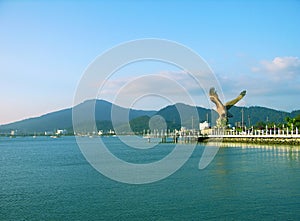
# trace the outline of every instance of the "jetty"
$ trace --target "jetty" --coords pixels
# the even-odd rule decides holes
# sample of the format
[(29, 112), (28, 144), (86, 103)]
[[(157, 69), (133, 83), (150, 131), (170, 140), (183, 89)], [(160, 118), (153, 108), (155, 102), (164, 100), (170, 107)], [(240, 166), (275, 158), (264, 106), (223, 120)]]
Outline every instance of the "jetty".
[(265, 130), (255, 130), (251, 127), (250, 129), (240, 132), (233, 130), (212, 129), (210, 134), (206, 136), (208, 137), (208, 141), (212, 141), (233, 142), (246, 143), (269, 144), (281, 144), (296, 145), (300, 145), (300, 135), (297, 127), (295, 130), (289, 130), (288, 128), (284, 129), (274, 128), (270, 129), (266, 128)]
[(149, 131), (149, 130), (145, 133), (143, 134), (143, 138), (147, 139), (147, 142), (158, 141), (161, 143), (191, 143), (198, 142), (199, 137), (202, 137), (200, 131), (194, 130), (188, 130), (182, 129), (180, 130), (176, 130), (172, 131), (168, 130), (157, 130)]
[(161, 143), (190, 143), (199, 142), (197, 143), (206, 142), (217, 142), (240, 143), (270, 144), (300, 145), (300, 134), (298, 128), (289, 131), (288, 128), (284, 130), (277, 129), (254, 130), (253, 128), (243, 131), (238, 131), (230, 129), (213, 128), (208, 130), (204, 135), (199, 131), (194, 130), (190, 131), (179, 131), (175, 130), (171, 132), (170, 130), (148, 132), (142, 136), (149, 142), (159, 139)]

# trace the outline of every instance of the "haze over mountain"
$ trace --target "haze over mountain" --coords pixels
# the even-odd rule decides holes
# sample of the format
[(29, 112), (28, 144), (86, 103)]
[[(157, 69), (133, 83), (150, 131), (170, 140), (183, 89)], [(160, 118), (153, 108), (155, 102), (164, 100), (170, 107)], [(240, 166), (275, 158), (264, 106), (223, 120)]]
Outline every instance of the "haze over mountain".
[[(114, 117), (114, 121), (121, 132), (127, 122), (128, 116), (132, 130), (135, 131), (140, 131), (144, 129), (149, 129), (149, 121), (153, 115), (159, 115), (164, 118), (169, 129), (178, 129), (182, 126), (189, 128), (199, 129), (199, 123), (207, 120), (210, 122), (214, 121), (217, 116), (215, 111), (200, 107), (192, 107), (192, 106), (180, 103), (167, 106), (157, 111), (149, 111), (130, 109), (119, 106), (103, 100), (90, 100), (82, 103), (73, 108), (80, 110), (84, 114), (86, 114), (89, 107), (95, 102), (95, 118), (98, 131), (99, 130), (104, 130), (114, 129), (111, 120), (111, 111), (113, 110), (117, 113)], [(0, 133), (7, 133), (15, 129), (19, 134), (42, 133), (46, 131), (54, 131), (58, 129), (66, 129), (71, 132), (72, 128), (72, 108), (69, 108), (46, 114), (39, 117), (31, 118), (0, 126)], [(244, 121), (244, 126), (255, 125), (257, 122), (266, 121), (278, 123), (283, 123), (286, 116), (294, 117), (300, 114), (300, 110), (291, 112), (285, 112), (263, 107), (238, 107), (234, 106), (229, 110), (233, 117), (229, 119), (229, 123), (234, 126), (236, 122), (242, 122), (242, 111), (243, 109)]]
[[(53, 112), (37, 117), (27, 119), (0, 126), (0, 132), (3, 131), (17, 130), (21, 133), (29, 133), (38, 132), (53, 131), (59, 129), (72, 129), (72, 108), (68, 108), (62, 110)], [(106, 122), (106, 123), (111, 121), (111, 111), (112, 109), (120, 115), (115, 117), (115, 121), (120, 124), (126, 122), (123, 118), (125, 114), (129, 111), (129, 120), (136, 118), (140, 116), (151, 116), (157, 112), (155, 111), (147, 111), (130, 109), (130, 110), (127, 109), (103, 100), (96, 100), (95, 107), (95, 118), (97, 122)], [(87, 109), (93, 104), (93, 100), (88, 100), (74, 107), (74, 108), (81, 109), (82, 113), (86, 113)]]

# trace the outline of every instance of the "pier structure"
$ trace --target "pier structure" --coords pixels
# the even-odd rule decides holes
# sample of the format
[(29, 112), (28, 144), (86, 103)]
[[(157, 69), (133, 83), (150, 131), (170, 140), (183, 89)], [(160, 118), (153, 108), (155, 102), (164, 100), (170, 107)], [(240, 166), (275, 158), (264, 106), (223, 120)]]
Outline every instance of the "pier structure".
[(148, 142), (150, 142), (154, 140), (156, 141), (158, 140), (162, 143), (184, 143), (197, 142), (199, 137), (201, 136), (200, 131), (194, 130), (179, 130), (181, 131), (176, 130), (170, 131), (172, 130), (153, 130), (151, 131), (149, 130), (143, 134), (143, 138), (147, 139)]
[(287, 127), (285, 130), (279, 128), (269, 129), (266, 126), (266, 129), (259, 130), (252, 127), (244, 131), (239, 131), (230, 129), (218, 128), (210, 129), (210, 134), (209, 132), (208, 137), (212, 138), (215, 137), (299, 137), (300, 139), (300, 131), (296, 128), (290, 131)]
[(287, 130), (275, 129), (255, 130), (252, 128), (241, 132), (239, 131), (229, 129), (225, 130), (218, 128), (214, 128), (216, 129), (211, 129), (211, 133), (207, 137), (207, 141), (229, 142), (242, 143), (268, 144), (277, 144), (296, 145), (300, 145), (300, 134), (298, 128), (292, 130), (286, 129)]
[(266, 144), (279, 144), (296, 145), (300, 145), (300, 132), (298, 128), (292, 130), (286, 129), (273, 129), (259, 130), (251, 128), (247, 130), (243, 131), (239, 131), (230, 129), (218, 128), (209, 129), (209, 134), (203, 135), (199, 131), (195, 130), (191, 130), (181, 131), (176, 130), (172, 131), (168, 130), (164, 130), (158, 131), (159, 130), (148, 131), (144, 133), (143, 137), (149, 142), (172, 143), (184, 143), (207, 142), (215, 142), (213, 141), (222, 142), (249, 143)]

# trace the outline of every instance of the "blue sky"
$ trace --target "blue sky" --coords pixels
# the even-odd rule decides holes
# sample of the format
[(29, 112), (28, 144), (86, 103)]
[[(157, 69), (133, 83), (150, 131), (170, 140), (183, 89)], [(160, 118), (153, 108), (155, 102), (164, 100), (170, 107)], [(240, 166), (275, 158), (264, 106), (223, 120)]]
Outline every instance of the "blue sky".
[[(77, 85), (89, 63), (105, 51), (123, 42), (143, 38), (160, 38), (175, 41), (192, 49), (206, 60), (220, 81), (226, 100), (234, 97), (245, 88), (248, 93), (240, 105), (251, 106), (262, 106), (289, 111), (300, 109), (299, 97), (300, 85), (300, 1), (216, 1), (211, 1), (38, 1), (0, 1), (0, 98), (1, 106), (0, 125), (72, 106)], [(140, 74), (173, 74), (181, 71), (167, 65), (152, 64), (137, 64), (134, 70), (126, 68), (110, 82), (111, 93), (127, 81)], [(157, 109), (165, 104), (157, 100), (145, 109)], [(198, 100), (197, 105), (206, 106), (208, 102)], [(136, 107), (141, 108), (144, 102), (140, 102)], [(190, 84), (186, 81), (186, 88)]]

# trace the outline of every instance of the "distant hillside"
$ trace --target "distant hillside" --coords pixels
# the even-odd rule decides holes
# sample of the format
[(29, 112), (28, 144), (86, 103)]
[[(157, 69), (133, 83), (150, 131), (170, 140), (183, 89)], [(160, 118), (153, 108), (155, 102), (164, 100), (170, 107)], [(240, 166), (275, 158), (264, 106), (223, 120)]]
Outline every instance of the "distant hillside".
[[(215, 122), (217, 117), (217, 113), (213, 110), (208, 109), (200, 107), (196, 107), (196, 109), (192, 106), (187, 105), (180, 103), (179, 104), (167, 106), (158, 111), (155, 115), (159, 115), (163, 117), (167, 124), (168, 129), (180, 129), (181, 126), (188, 128), (199, 129), (199, 122), (207, 121), (207, 117), (209, 122)], [(290, 113), (287, 112), (274, 110), (269, 108), (261, 107), (232, 107), (229, 112), (234, 116), (231, 118), (229, 118), (229, 122), (233, 127), (238, 122), (241, 126), (242, 116), (242, 111), (243, 109), (244, 121), (244, 125), (248, 127), (249, 126), (255, 125), (259, 122), (265, 122), (284, 123), (287, 116), (294, 117), (300, 114), (300, 111), (294, 111)], [(132, 120), (130, 124), (134, 132), (140, 132), (144, 129), (149, 129), (149, 123), (150, 117), (143, 116)], [(184, 114), (180, 115), (177, 108)]]
[[(211, 119), (212, 111), (209, 109), (204, 108), (200, 107), (196, 107), (196, 109), (192, 106), (180, 103), (179, 104), (173, 105), (168, 106), (159, 110), (156, 114), (161, 116), (168, 122), (170, 122), (175, 125), (179, 125), (179, 130), (181, 126), (189, 128), (195, 128), (195, 129), (199, 128), (199, 122), (202, 122), (208, 119), (210, 123), (212, 121)], [(178, 111), (177, 112), (177, 107), (183, 114), (180, 115)], [(213, 114), (217, 114), (214, 112), (213, 110)]]
[[(192, 107), (192, 106), (180, 103), (165, 107), (158, 111), (148, 111), (129, 109), (118, 106), (103, 100), (96, 100), (95, 108), (96, 129), (107, 131), (114, 128), (111, 121), (111, 111), (113, 110), (117, 113), (114, 117), (114, 121), (118, 128), (118, 131), (122, 131), (126, 132), (128, 128), (124, 123), (127, 121), (129, 112), (130, 126), (134, 132), (140, 132), (149, 129), (149, 121), (151, 116), (158, 115), (163, 117), (167, 123), (168, 129), (180, 129), (181, 126), (197, 129), (199, 128), (199, 122), (202, 122), (208, 119), (209, 122), (215, 122), (217, 115), (215, 111), (200, 107)], [(37, 132), (53, 131), (57, 129), (68, 129), (68, 131), (72, 131), (72, 108), (66, 109), (46, 114), (42, 116), (28, 119), (5, 125), (0, 126), (0, 133), (8, 132), (11, 130), (18, 130), (19, 133), (26, 134)], [(244, 126), (254, 125), (259, 122), (267, 122), (284, 123), (286, 116), (294, 117), (300, 114), (300, 110), (293, 111), (290, 113), (263, 107), (238, 107), (234, 106), (229, 110), (233, 117), (229, 119), (229, 123), (234, 126), (238, 122), (242, 122), (242, 109), (244, 113)], [(78, 110), (85, 116), (89, 107), (95, 102), (95, 100), (90, 100), (73, 107)], [(86, 123), (83, 119), (82, 126), (83, 130)], [(182, 113), (180, 117), (178, 109)]]
[(238, 107), (234, 106), (228, 111), (234, 116), (231, 118), (229, 118), (229, 123), (234, 126), (236, 122), (241, 122), (242, 120), (242, 109), (244, 112), (244, 125), (249, 126), (250, 122), (250, 126), (255, 124), (259, 122), (267, 122), (284, 123), (287, 116), (292, 116), (292, 117), (296, 116), (296, 112), (288, 113), (289, 112), (280, 111), (268, 108), (255, 106), (251, 107)]
[(290, 115), (290, 117), (294, 118), (299, 115), (300, 115), (300, 110), (295, 110), (297, 111), (292, 111)]
[[(31, 118), (8, 124), (0, 126), (0, 132), (8, 132), (11, 130), (18, 130), (19, 133), (27, 134), (37, 132), (53, 131), (57, 129), (67, 129), (72, 128), (72, 108), (62, 110), (46, 114), (39, 117)], [(127, 109), (103, 100), (96, 100), (95, 109), (95, 118), (99, 125), (105, 123), (107, 128), (108, 121), (111, 122), (111, 110), (113, 109), (119, 115), (115, 117), (116, 122), (119, 123), (125, 122), (127, 118), (124, 117), (125, 114), (129, 113), (129, 120), (142, 116), (151, 116), (157, 112), (155, 111), (145, 111), (141, 110)], [(78, 110), (82, 111), (83, 114), (87, 113), (87, 109), (92, 105), (94, 101), (90, 100), (82, 103), (74, 107)]]
[(37, 132), (52, 131), (59, 129), (69, 128), (72, 127), (72, 108), (62, 110), (46, 114), (39, 117), (31, 118), (0, 126), (0, 131), (3, 132), (8, 132), (12, 130), (17, 130), (19, 134), (20, 133), (25, 134)]
[[(287, 116), (294, 117), (300, 114), (300, 111), (294, 111), (290, 113), (286, 112), (263, 107), (238, 107), (234, 106), (228, 111), (234, 116), (229, 119), (229, 123), (233, 126), (238, 122), (242, 122), (242, 111), (243, 109), (244, 125), (249, 126), (249, 125), (254, 125), (259, 122), (267, 122), (284, 123)], [(214, 111), (200, 107), (197, 107), (198, 117), (199, 120), (197, 120), (193, 113), (193, 107), (188, 105), (182, 104), (176, 104), (184, 109), (185, 114), (182, 118), (182, 125), (188, 128), (192, 128), (192, 122), (194, 128), (198, 128), (199, 122), (202, 122), (208, 119), (209, 122), (215, 122), (218, 114)], [(158, 111), (157, 114), (163, 116), (166, 120), (180, 124), (180, 119), (178, 111), (176, 111), (175, 105), (171, 105)]]

